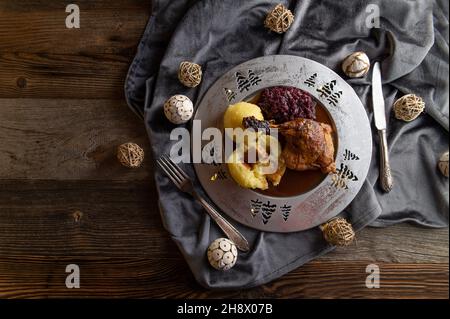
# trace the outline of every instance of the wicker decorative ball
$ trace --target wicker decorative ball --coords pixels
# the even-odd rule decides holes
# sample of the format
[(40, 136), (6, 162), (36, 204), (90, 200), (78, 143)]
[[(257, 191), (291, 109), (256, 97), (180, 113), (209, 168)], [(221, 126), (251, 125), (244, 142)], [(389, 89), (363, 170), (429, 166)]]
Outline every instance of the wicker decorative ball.
[(211, 243), (208, 249), (207, 254), (208, 260), (212, 267), (216, 268), (214, 269), (225, 271), (231, 269), (236, 263), (238, 255), (237, 247), (233, 242), (228, 239), (224, 238), (219, 238)]
[(331, 244), (337, 246), (348, 246), (354, 241), (355, 237), (355, 233), (353, 229), (352, 225), (343, 218), (336, 218), (331, 220), (323, 225), (321, 227), (325, 240)]
[(445, 152), (447, 153), (443, 154), (439, 161), (438, 168), (439, 166), (439, 169), (444, 176), (448, 178), (449, 176), (449, 152)]
[(187, 96), (181, 95), (176, 95), (169, 98), (164, 105), (164, 112), (168, 120), (174, 124), (183, 124), (187, 122), (192, 118), (194, 110), (193, 103)]
[(409, 94), (402, 97), (396, 101), (394, 105), (394, 109), (395, 115), (397, 119), (402, 120), (406, 122), (410, 122), (418, 118), (420, 114), (424, 112), (425, 108), (425, 103), (422, 98), (413, 94)]
[(180, 65), (179, 70), (178, 77), (181, 83), (187, 87), (192, 88), (196, 87), (197, 86), (201, 83), (202, 79), (202, 69), (200, 65), (190, 62), (182, 62)]
[(144, 152), (142, 148), (138, 145), (134, 143), (126, 143), (118, 146), (117, 157), (118, 159), (123, 166), (130, 168), (136, 168), (140, 167), (144, 159)]
[(348, 77), (353, 78), (357, 78), (364, 77), (369, 72), (370, 68), (370, 60), (368, 56), (363, 52), (355, 52), (345, 58), (342, 64), (342, 70)]
[(282, 4), (278, 4), (267, 16), (265, 22), (265, 27), (277, 33), (281, 34), (286, 32), (291, 26), (294, 21), (294, 16), (292, 12)]

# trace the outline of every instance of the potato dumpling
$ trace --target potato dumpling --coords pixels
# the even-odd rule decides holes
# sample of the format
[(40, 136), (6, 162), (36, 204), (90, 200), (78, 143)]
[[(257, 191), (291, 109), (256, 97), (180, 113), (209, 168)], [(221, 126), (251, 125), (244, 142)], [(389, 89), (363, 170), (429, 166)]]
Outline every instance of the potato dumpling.
[[(256, 165), (250, 165), (245, 163), (236, 162), (232, 163), (228, 163), (228, 167), (230, 174), (235, 181), (242, 187), (250, 189), (257, 189), (266, 190), (269, 186), (266, 177), (259, 171), (259, 167)], [(232, 156), (236, 154), (234, 152)]]
[[(265, 146), (266, 150), (261, 150), (258, 145), (254, 145), (258, 154), (258, 158), (262, 161), (252, 164), (248, 164), (243, 161), (238, 149), (231, 155), (228, 161), (228, 167), (231, 177), (242, 187), (250, 189), (256, 189), (267, 190), (269, 187), (268, 179), (276, 187), (279, 183), (286, 169), (284, 162), (281, 157), (281, 145), (273, 136), (261, 136), (259, 137), (266, 138)], [(249, 149), (247, 145), (245, 149)]]
[(261, 109), (257, 105), (245, 102), (240, 102), (229, 106), (224, 115), (224, 128), (240, 128), (244, 129), (242, 123), (244, 118), (254, 116), (258, 120), (264, 120), (264, 118)]

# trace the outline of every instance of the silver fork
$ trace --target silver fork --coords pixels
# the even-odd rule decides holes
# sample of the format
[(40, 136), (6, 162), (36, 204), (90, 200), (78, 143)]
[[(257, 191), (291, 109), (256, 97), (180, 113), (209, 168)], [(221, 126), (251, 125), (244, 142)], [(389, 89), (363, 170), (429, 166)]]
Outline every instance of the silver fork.
[(167, 156), (163, 154), (157, 161), (158, 164), (175, 185), (182, 191), (191, 195), (200, 202), (200, 203), (211, 217), (223, 231), (230, 240), (234, 242), (239, 250), (246, 252), (250, 250), (248, 242), (242, 234), (233, 226), (214, 208), (204, 199), (198, 195), (194, 188), (192, 181), (184, 171)]

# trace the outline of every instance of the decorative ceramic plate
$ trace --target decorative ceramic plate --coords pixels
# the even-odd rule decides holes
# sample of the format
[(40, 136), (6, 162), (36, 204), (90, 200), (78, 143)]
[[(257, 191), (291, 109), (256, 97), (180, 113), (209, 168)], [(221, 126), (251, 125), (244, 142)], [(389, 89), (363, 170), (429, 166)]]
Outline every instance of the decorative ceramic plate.
[(336, 164), (337, 173), (319, 178), (306, 174), (295, 175), (294, 184), (300, 184), (311, 179), (317, 179), (316, 184), (297, 194), (279, 194), (275, 191), (262, 192), (241, 188), (231, 177), (225, 164), (195, 164), (195, 169), (200, 182), (212, 201), (225, 213), (240, 223), (259, 230), (271, 232), (294, 232), (313, 228), (335, 217), (347, 207), (360, 190), (368, 173), (372, 151), (372, 140), (370, 124), (364, 106), (350, 85), (330, 69), (314, 61), (300, 57), (279, 55), (258, 58), (239, 65), (221, 77), (205, 94), (197, 108), (195, 119), (200, 120), (203, 129), (210, 127), (223, 128), (223, 114), (229, 105), (242, 101), (248, 101), (263, 89), (276, 86), (287, 86), (296, 87), (310, 93), (328, 116), (335, 131)]

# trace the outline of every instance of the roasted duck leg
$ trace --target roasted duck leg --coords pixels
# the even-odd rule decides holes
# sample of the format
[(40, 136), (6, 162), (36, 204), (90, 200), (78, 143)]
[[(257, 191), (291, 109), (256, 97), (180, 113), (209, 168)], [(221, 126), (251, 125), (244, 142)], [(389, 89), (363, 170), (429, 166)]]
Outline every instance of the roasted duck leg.
[(336, 167), (334, 159), (335, 151), (332, 133), (333, 133), (332, 127), (326, 124), (317, 122), (309, 119), (296, 119), (296, 120), (277, 125), (270, 126), (278, 129), (280, 133), (285, 137), (286, 143), (282, 155), (288, 168), (294, 170), (301, 171), (319, 169), (324, 173), (332, 173), (336, 172)]

